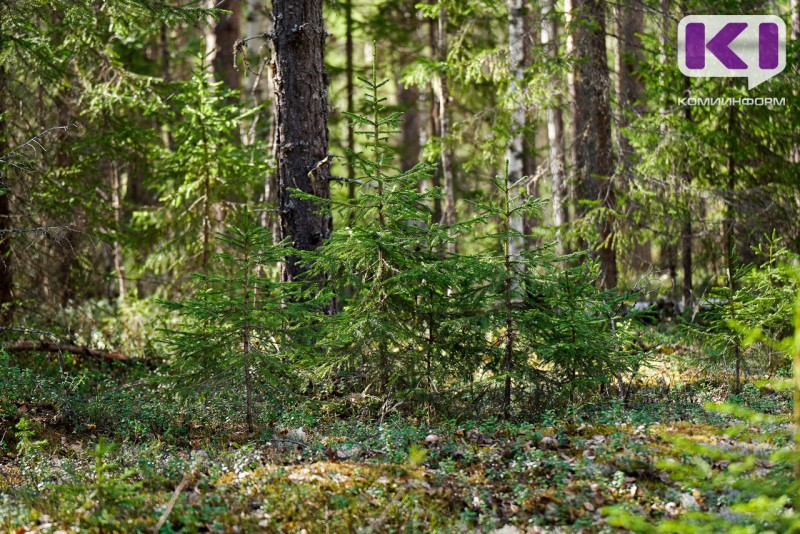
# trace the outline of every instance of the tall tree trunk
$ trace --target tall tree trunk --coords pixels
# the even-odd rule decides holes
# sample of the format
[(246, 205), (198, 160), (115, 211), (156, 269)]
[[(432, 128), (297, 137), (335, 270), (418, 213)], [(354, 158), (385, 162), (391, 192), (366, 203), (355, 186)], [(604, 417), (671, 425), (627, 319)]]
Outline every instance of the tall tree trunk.
[[(7, 172), (8, 166), (4, 161), (0, 161), (0, 316), (5, 324), (11, 321), (13, 314), (13, 273), (12, 268), (11, 231), (12, 227), (10, 203), (10, 182)], [(0, 156), (4, 156), (8, 151), (9, 146), (7, 125), (5, 117), (6, 70), (4, 65), (0, 65)], [(0, 27), (0, 39), (2, 39), (2, 27)]]
[[(525, 33), (524, 28), (525, 2), (521, 0), (507, 0), (508, 16), (510, 66), (511, 70), (510, 93), (514, 101), (511, 120), (510, 137), (506, 150), (506, 157), (508, 169), (506, 186), (518, 195), (520, 194), (515, 186), (520, 182), (523, 176), (524, 158), (524, 134), (526, 120), (524, 102), (522, 95), (522, 89), (524, 77), (524, 43)], [(522, 236), (512, 238), (509, 243), (510, 248), (509, 252), (512, 258), (517, 258), (523, 249), (524, 242)], [(524, 234), (524, 222), (522, 214), (515, 214), (510, 221), (510, 228), (520, 234)]]
[[(431, 80), (428, 98), (429, 102), (429, 128), (430, 134), (427, 138), (441, 137), (441, 133), (439, 117), (439, 108), (437, 98), (437, 92), (435, 88), (436, 80)], [(431, 52), (431, 57), (435, 59), (438, 58), (437, 47), (438, 49), (438, 21), (434, 19), (429, 19), (428, 30), (429, 45)], [(443, 217), (442, 202), (440, 196), (436, 195), (433, 202), (433, 220), (437, 222), (441, 221)], [(441, 186), (441, 167), (437, 166), (434, 171), (432, 178), (432, 187), (437, 191)]]
[(421, 149), (420, 134), (420, 121), (418, 99), (419, 101), (419, 92), (417, 88), (398, 83), (397, 88), (397, 93), (398, 103), (403, 113), (402, 132), (402, 142), (400, 152), (400, 167), (403, 172), (407, 171), (411, 169), (418, 163)]
[[(346, 65), (345, 72), (346, 76), (347, 104), (347, 110), (350, 114), (355, 112), (354, 101), (355, 97), (354, 80), (354, 46), (353, 31), (352, 0), (345, 1), (346, 37), (345, 47), (346, 54)], [(355, 183), (356, 174), (354, 165), (348, 163), (347, 168), (349, 182), (348, 183), (348, 199), (353, 200), (356, 192)], [(351, 152), (355, 152), (355, 130), (352, 122), (348, 120), (348, 124), (347, 147)]]
[[(580, 211), (577, 205), (577, 184), (578, 180), (574, 157), (575, 153), (574, 146), (570, 146), (569, 156), (565, 150), (565, 158), (564, 176), (566, 197), (567, 222), (574, 221), (580, 217)], [(565, 40), (565, 52), (567, 58), (572, 58), (575, 51), (575, 46), (572, 29), (575, 25), (574, 14), (574, 0), (563, 0), (566, 31)], [(574, 113), (575, 91), (575, 71), (572, 67), (567, 72), (567, 88), (571, 105), (569, 111)], [(576, 136), (576, 128), (575, 121), (571, 119), (569, 132), (564, 129), (565, 147), (567, 144), (566, 139), (574, 140)], [(584, 248), (585, 244), (579, 238), (577, 242), (578, 248)]]
[[(617, 52), (616, 56), (618, 101), (622, 112), (619, 124), (622, 130), (630, 125), (630, 118), (632, 114), (640, 115), (646, 111), (642, 97), (644, 89), (644, 84), (640, 74), (640, 67), (643, 55), (643, 48), (640, 36), (644, 30), (644, 17), (642, 4), (635, 0), (625, 0), (616, 6), (617, 22)], [(620, 131), (619, 137), (620, 165), (627, 178), (635, 161), (635, 155), (626, 132)]]
[(800, 39), (800, 0), (791, 0), (790, 6), (791, 12), (791, 37), (793, 41)]
[[(440, 70), (434, 84), (438, 105), (439, 135), (443, 143), (441, 155), (441, 169), (443, 181), (444, 197), (443, 222), (446, 226), (456, 224), (456, 217), (454, 183), (452, 168), (452, 157), (449, 138), (450, 129), (449, 120), (449, 94), (447, 74)], [(443, 64), (447, 61), (447, 13), (444, 4), (440, 10), (438, 22), (437, 45), (438, 61)], [(455, 252), (455, 243), (450, 243), (448, 247), (450, 252)]]
[[(800, 40), (800, 0), (791, 0), (790, 4), (791, 14), (791, 38), (793, 42)], [(800, 163), (800, 142), (793, 147), (791, 158), (791, 161), (795, 163)], [(795, 73), (800, 72), (798, 65), (798, 59), (800, 59), (800, 52), (798, 52), (792, 62), (792, 67)], [(795, 91), (795, 95), (798, 95), (797, 91)]]
[[(682, 302), (684, 311), (692, 309), (693, 303), (693, 216), (691, 187), (692, 177), (691, 170), (687, 163), (683, 173), (684, 181), (685, 210), (683, 217), (681, 236), (681, 259), (683, 276), (682, 287)], [(693, 120), (690, 106), (686, 106), (684, 112), (684, 117), (688, 124)], [(686, 89), (686, 96), (689, 97), (691, 90), (691, 78), (686, 77), (684, 82)]]
[[(169, 45), (170, 41), (168, 28), (166, 22), (160, 25), (160, 63), (162, 74), (162, 79), (166, 84), (172, 81), (171, 71), (170, 50)], [(162, 128), (162, 137), (165, 147), (172, 151), (175, 149), (174, 142), (174, 137), (171, 128)], [(132, 190), (138, 192), (140, 188), (138, 184), (134, 184)]]
[(667, 258), (667, 266), (670, 283), (670, 302), (677, 305), (678, 299), (678, 243), (674, 240), (672, 240), (667, 246), (666, 252)]
[[(644, 14), (642, 4), (637, 0), (625, 0), (615, 6), (617, 27), (616, 65), (617, 71), (617, 99), (620, 109), (618, 127), (619, 167), (622, 180), (619, 185), (629, 191), (634, 177), (634, 166), (637, 162), (635, 152), (624, 129), (630, 125), (630, 119), (632, 115), (640, 116), (647, 111), (643, 99), (644, 85), (640, 71), (643, 55), (643, 48), (640, 36), (644, 31)], [(642, 242), (637, 240), (633, 247), (632, 267), (637, 271), (645, 270), (652, 265), (652, 246), (649, 240)], [(636, 211), (639, 207), (633, 204), (632, 211)]]
[[(232, 12), (222, 16), (212, 30), (206, 33), (206, 53), (210, 55), (210, 59), (216, 79), (224, 82), (229, 89), (239, 89), (241, 85), (241, 78), (240, 71), (234, 68), (234, 46), (241, 36), (241, 0), (225, 0), (216, 7)], [(216, 0), (209, 0), (211, 8), (217, 5)]]
[[(551, 78), (551, 87), (554, 98), (547, 110), (547, 124), (549, 151), (549, 165), (551, 177), (553, 224), (556, 231), (557, 253), (564, 254), (567, 250), (564, 234), (569, 221), (568, 217), (566, 171), (562, 102), (559, 96), (559, 78), (557, 74), (553, 74)], [(558, 61), (559, 39), (558, 34), (559, 22), (556, 10), (556, 0), (548, 0), (542, 9), (541, 40), (547, 53), (554, 63)]]
[[(615, 208), (615, 194), (613, 178), (614, 168), (611, 135), (611, 119), (609, 95), (609, 80), (606, 49), (605, 11), (606, 7), (605, 0), (574, 0), (573, 5), (573, 21), (572, 33), (577, 63), (574, 76), (574, 122), (575, 126), (574, 153), (579, 198), (599, 201), (600, 207), (607, 211)], [(598, 242), (595, 247), (599, 258), (601, 269), (600, 285), (604, 288), (614, 288), (617, 284), (616, 252), (614, 246), (614, 222), (612, 216), (603, 213), (598, 222)], [(585, 210), (581, 210), (581, 215), (586, 215)]]
[[(295, 248), (305, 251), (313, 250), (322, 245), (331, 235), (332, 219), (328, 213), (321, 213), (318, 205), (312, 201), (298, 199), (292, 195), (291, 188), (325, 199), (330, 197), (330, 157), (328, 153), (329, 133), (327, 127), (328, 108), (327, 91), (327, 77), (324, 61), (325, 32), (322, 14), (322, 0), (273, 0), (274, 31), (272, 39), (275, 70), (275, 90), (277, 166), (280, 225), (280, 239), (289, 238)], [(308, 269), (296, 255), (287, 258), (282, 271), (282, 280), (294, 281)]]
[[(664, 230), (662, 235), (659, 262), (662, 268), (666, 267), (669, 274), (671, 285), (670, 297), (676, 304), (678, 296), (677, 275), (677, 257), (679, 245), (679, 230), (672, 216), (667, 213), (664, 217)], [(659, 0), (659, 7), (661, 19), (660, 38), (660, 60), (663, 65), (668, 65), (672, 59), (670, 45), (672, 30), (674, 26), (671, 14), (671, 0)], [(657, 186), (660, 202), (665, 206), (669, 202), (672, 194), (678, 195), (677, 186), (671, 182)], [(660, 111), (663, 117), (668, 113), (668, 109), (671, 104), (667, 92), (663, 93), (660, 103)], [(660, 127), (660, 131), (663, 137), (667, 135), (667, 126), (664, 122)]]
[[(276, 66), (275, 57), (270, 57), (267, 72), (267, 92), (272, 98), (270, 109), (270, 125), (268, 134), (269, 144), (269, 152), (274, 168), (268, 172), (265, 182), (264, 199), (267, 206), (274, 207), (279, 206), (279, 184), (277, 164), (278, 158), (278, 106), (274, 96), (276, 92)], [(276, 213), (265, 211), (264, 227), (268, 227), (276, 240), (281, 235), (280, 224), (280, 218)], [(274, 22), (270, 22), (273, 29), (274, 29)]]

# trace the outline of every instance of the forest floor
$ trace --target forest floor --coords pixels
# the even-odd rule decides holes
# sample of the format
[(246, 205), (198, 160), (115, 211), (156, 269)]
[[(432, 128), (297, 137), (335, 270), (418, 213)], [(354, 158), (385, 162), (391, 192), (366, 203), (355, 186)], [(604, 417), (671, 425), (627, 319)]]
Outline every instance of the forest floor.
[[(750, 459), (745, 476), (767, 479), (780, 474), (769, 456), (787, 445), (788, 425), (781, 415), (765, 425), (708, 408), (707, 402), (730, 400), (727, 384), (685, 380), (688, 367), (668, 386), (671, 348), (658, 356), (652, 369), (659, 379), (641, 387), (628, 405), (615, 402), (565, 415), (547, 414), (534, 422), (470, 421), (427, 423), (398, 416), (370, 422), (309, 414), (288, 417), (286, 424), (256, 436), (240, 431), (224, 435), (197, 424), (179, 440), (144, 432), (121, 439), (112, 428), (87, 421), (79, 428), (68, 428), (54, 406), (17, 396), (6, 405), (0, 435), (0, 529), (11, 532), (109, 532), (152, 531), (168, 509), (169, 513), (159, 532), (493, 532), (605, 532), (623, 525), (629, 529), (690, 514), (734, 514), (728, 505), (733, 495), (697, 483), (697, 477), (683, 477), (687, 469), (702, 469), (709, 479), (725, 473), (735, 476), (731, 454), (745, 451)], [(734, 401), (740, 405), (763, 413), (788, 414), (789, 396), (748, 382)]]

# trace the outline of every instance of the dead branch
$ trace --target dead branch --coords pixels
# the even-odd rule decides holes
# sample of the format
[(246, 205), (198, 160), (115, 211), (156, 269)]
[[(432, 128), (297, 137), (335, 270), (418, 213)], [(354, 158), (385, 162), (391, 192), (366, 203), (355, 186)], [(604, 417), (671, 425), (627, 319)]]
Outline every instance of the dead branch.
[(58, 353), (65, 352), (78, 355), (82, 355), (102, 359), (121, 361), (129, 361), (131, 358), (120, 353), (95, 349), (89, 347), (44, 341), (30, 340), (20, 340), (2, 347), (8, 352), (40, 351), (45, 352)]

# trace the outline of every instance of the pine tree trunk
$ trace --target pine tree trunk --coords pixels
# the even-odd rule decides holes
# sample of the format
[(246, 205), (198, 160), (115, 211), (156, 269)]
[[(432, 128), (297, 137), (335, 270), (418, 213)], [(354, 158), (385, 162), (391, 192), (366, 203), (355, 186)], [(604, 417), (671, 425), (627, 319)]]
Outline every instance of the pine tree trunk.
[[(346, 66), (345, 70), (346, 78), (347, 102), (347, 110), (350, 114), (355, 112), (354, 99), (355, 101), (354, 76), (354, 48), (353, 31), (352, 0), (347, 0), (344, 4), (346, 24), (346, 40), (345, 44), (346, 58)], [(348, 177), (348, 199), (354, 199), (356, 193), (355, 182), (356, 174), (354, 164), (347, 165)], [(353, 124), (348, 119), (348, 124), (347, 147), (351, 152), (355, 152), (355, 130)]]
[[(686, 221), (682, 220), (676, 223), (671, 215), (665, 215), (663, 226), (663, 241), (661, 258), (662, 264), (666, 258), (666, 266), (669, 272), (671, 287), (670, 297), (674, 303), (678, 303), (678, 289), (677, 272), (678, 254), (679, 248), (683, 251), (683, 231), (686, 225)], [(659, 6), (661, 17), (661, 29), (660, 48), (662, 65), (669, 65), (672, 60), (670, 49), (671, 32), (674, 25), (671, 16), (671, 7), (670, 0), (659, 0)], [(660, 201), (666, 205), (673, 194), (679, 197), (678, 185), (672, 182), (659, 186)], [(666, 92), (662, 95), (661, 104), (661, 113), (666, 114), (668, 108), (671, 104)], [(667, 131), (666, 124), (661, 124), (660, 131), (662, 135), (666, 135)]]
[[(12, 228), (10, 202), (10, 182), (7, 172), (7, 166), (4, 162), (0, 162), (0, 316), (5, 324), (11, 321), (13, 314), (12, 306), (13, 300), (13, 273), (12, 269), (11, 232)], [(4, 65), (0, 65), (0, 156), (8, 153), (8, 132), (5, 116), (6, 70)], [(0, 26), (0, 38), (2, 38), (2, 30)]]
[[(526, 125), (530, 125), (529, 130), (523, 135), (522, 154), (522, 176), (533, 178), (537, 173), (537, 160), (538, 124), (536, 120), (528, 122), (528, 108), (524, 108)], [(522, 61), (523, 71), (531, 66), (532, 55), (531, 53), (534, 49), (536, 40), (534, 27), (537, 23), (531, 4), (525, 0), (524, 4), (525, 10), (523, 17), (523, 57)], [(534, 229), (538, 227), (540, 223), (537, 214), (530, 214), (525, 217), (523, 225), (525, 235), (530, 239)], [(529, 198), (540, 198), (540, 180), (528, 179), (526, 183), (526, 191)]]
[[(429, 101), (429, 128), (430, 134), (427, 138), (441, 137), (441, 131), (439, 117), (439, 108), (437, 100), (437, 92), (435, 88), (436, 83), (435, 79), (430, 82)], [(429, 45), (431, 52), (431, 57), (434, 59), (438, 58), (437, 47), (438, 49), (438, 21), (430, 18), (428, 27), (429, 35)], [(443, 217), (442, 202), (438, 194), (434, 199), (433, 204), (433, 220), (437, 222), (441, 222)], [(432, 186), (435, 191), (441, 187), (441, 168), (437, 167), (434, 171), (432, 178)]]
[(792, 41), (800, 39), (800, 0), (791, 0), (791, 37)]
[(418, 163), (421, 149), (420, 136), (420, 122), (418, 101), (419, 99), (419, 91), (414, 87), (398, 83), (397, 88), (397, 95), (399, 107), (403, 113), (402, 132), (402, 143), (400, 149), (400, 167), (403, 172), (407, 171), (411, 169)]
[[(333, 221), (328, 213), (320, 213), (320, 207), (312, 201), (295, 198), (290, 189), (297, 189), (324, 199), (329, 198), (330, 158), (328, 152), (329, 135), (327, 127), (328, 106), (327, 93), (327, 77), (324, 61), (325, 32), (322, 14), (322, 0), (273, 0), (274, 31), (272, 41), (275, 70), (276, 146), (280, 228), (280, 239), (289, 238), (295, 248), (306, 251), (313, 250), (322, 245), (331, 235)], [(288, 257), (283, 268), (282, 277), (284, 281), (293, 281), (308, 269), (295, 255)]]
[[(618, 143), (620, 158), (621, 181), (619, 185), (628, 191), (634, 178), (634, 166), (636, 162), (636, 154), (624, 129), (630, 125), (631, 116), (642, 116), (646, 111), (646, 106), (643, 101), (644, 84), (640, 74), (640, 67), (643, 56), (643, 47), (640, 36), (644, 31), (644, 16), (642, 4), (637, 0), (626, 0), (616, 6), (617, 38), (616, 60), (617, 76), (617, 99), (620, 109), (618, 125)], [(652, 243), (648, 240), (641, 243), (637, 240), (633, 246), (631, 266), (637, 271), (648, 269), (652, 264)], [(632, 211), (638, 210), (639, 206), (634, 204)]]
[[(446, 226), (456, 224), (456, 217), (454, 183), (452, 168), (452, 157), (449, 139), (449, 95), (448, 82), (446, 73), (440, 71), (436, 83), (434, 84), (438, 105), (439, 134), (444, 144), (441, 156), (441, 169), (443, 181), (444, 197), (443, 222)], [(438, 60), (442, 63), (447, 62), (447, 16), (446, 9), (442, 5), (438, 21), (438, 37), (437, 44)], [(455, 252), (455, 244), (451, 242), (448, 246), (450, 252)]]
[[(693, 306), (693, 232), (692, 179), (691, 168), (684, 168), (685, 206), (681, 235), (681, 259), (683, 276), (682, 287), (682, 302), (684, 311), (691, 310)], [(693, 120), (690, 106), (686, 106), (684, 113), (684, 117), (688, 124)], [(691, 79), (687, 77), (684, 82), (686, 87), (686, 96), (690, 97)]]
[[(511, 72), (510, 92), (515, 101), (512, 113), (509, 143), (506, 148), (506, 158), (508, 167), (507, 180), (507, 187), (513, 190), (523, 177), (524, 157), (524, 131), (526, 123), (524, 101), (521, 93), (524, 77), (524, 12), (525, 6), (523, 0), (507, 0), (508, 17), (510, 62)], [(511, 258), (518, 258), (523, 249), (524, 243), (522, 237), (514, 237), (509, 241)], [(510, 228), (522, 234), (524, 231), (523, 214), (513, 215), (510, 221)]]
[[(275, 167), (266, 175), (264, 197), (265, 203), (270, 207), (277, 207), (279, 203), (279, 186), (277, 165), (278, 153), (278, 147), (277, 143), (278, 139), (277, 131), (278, 127), (278, 107), (274, 97), (276, 90), (275, 76), (276, 70), (275, 57), (270, 57), (267, 71), (267, 81), (266, 88), (267, 92), (272, 98), (270, 109), (269, 146), (270, 159)], [(276, 240), (281, 235), (280, 224), (280, 217), (275, 212), (265, 211), (264, 214), (263, 227), (268, 227)]]
[[(239, 89), (241, 85), (241, 78), (240, 71), (234, 68), (234, 46), (241, 36), (241, 0), (224, 0), (217, 8), (232, 12), (222, 16), (212, 30), (207, 31), (205, 38), (206, 42), (206, 52), (209, 56), (213, 69), (216, 78), (224, 82), (229, 89)], [(218, 2), (214, 0), (209, 0), (209, 7), (215, 7)]]
[[(793, 42), (800, 40), (800, 0), (791, 0), (790, 6), (791, 14), (791, 38)], [(794, 163), (800, 163), (800, 143), (797, 143), (792, 150), (791, 161)], [(798, 67), (798, 59), (800, 59), (800, 53), (799, 51), (793, 59), (792, 64), (795, 75), (800, 71)], [(799, 94), (795, 89), (795, 95)]]
[[(549, 165), (551, 176), (553, 224), (556, 230), (557, 254), (564, 254), (567, 250), (564, 233), (566, 229), (565, 225), (569, 222), (568, 216), (565, 151), (564, 140), (564, 124), (560, 98), (555, 96), (552, 104), (547, 110), (547, 125), (549, 149)], [(548, 0), (542, 11), (541, 40), (546, 52), (554, 62), (558, 61), (559, 40), (558, 35), (559, 22), (556, 12), (556, 0)], [(559, 76), (555, 73), (551, 79), (552, 94), (558, 95)]]
[(667, 251), (667, 267), (669, 275), (670, 285), (671, 290), (670, 293), (670, 299), (671, 303), (676, 304), (678, 301), (678, 275), (677, 277), (678, 269), (678, 245), (676, 241), (672, 240), (667, 246), (666, 253)]
[[(249, 60), (242, 59), (242, 64), (247, 65), (242, 70), (244, 78), (242, 96), (255, 108), (260, 108), (258, 113), (254, 115), (247, 130), (243, 132), (243, 143), (248, 146), (255, 144), (258, 138), (257, 126), (260, 121), (267, 121), (270, 112), (262, 107), (272, 93), (269, 89), (269, 74), (270, 55), (268, 51), (269, 41), (261, 37), (271, 33), (272, 26), (264, 0), (247, 0), (245, 35), (253, 47), (252, 51), (258, 60), (257, 64), (248, 64)], [(269, 223), (270, 217), (265, 211), (261, 216), (262, 226), (267, 227)], [(243, 47), (241, 52), (249, 58), (251, 53), (248, 47)], [(267, 122), (266, 128), (267, 132), (273, 127), (272, 122)], [(265, 193), (268, 186), (265, 182)]]
[[(568, 220), (573, 221), (580, 217), (580, 211), (577, 205), (577, 184), (578, 180), (574, 157), (575, 153), (574, 146), (571, 146), (569, 156), (564, 151), (564, 176), (566, 197), (566, 210), (569, 215)], [(566, 32), (565, 39), (565, 51), (567, 59), (573, 57), (575, 49), (572, 29), (575, 25), (573, 0), (563, 0)], [(567, 71), (567, 87), (571, 104), (569, 109), (570, 113), (575, 111), (575, 71), (570, 67)], [(575, 120), (570, 120), (569, 140), (574, 140), (576, 136), (576, 129)], [(577, 244), (579, 249), (585, 245), (578, 239)], [(564, 129), (565, 147), (567, 146), (567, 133)]]
[[(644, 84), (639, 71), (643, 54), (643, 46), (639, 36), (644, 30), (644, 18), (642, 4), (634, 0), (625, 0), (616, 6), (617, 22), (617, 52), (616, 56), (617, 72), (617, 87), (618, 99), (622, 114), (619, 124), (621, 129), (627, 127), (630, 123), (631, 114), (641, 115), (646, 109), (642, 101)], [(619, 140), (621, 156), (620, 164), (627, 177), (630, 172), (634, 162), (634, 152), (627, 135), (620, 130)]]
[[(606, 49), (605, 0), (577, 0), (573, 3), (572, 30), (574, 53), (578, 61), (575, 68), (574, 81), (574, 156), (579, 198), (600, 201), (600, 208), (611, 209), (615, 208), (615, 194), (613, 178), (614, 168), (611, 135), (611, 117), (609, 96), (609, 80)], [(617, 284), (617, 269), (614, 242), (613, 218), (608, 215), (601, 215), (598, 225), (598, 241), (596, 248), (602, 272), (599, 285), (604, 288), (614, 288)], [(585, 210), (579, 210), (579, 215), (586, 215)]]

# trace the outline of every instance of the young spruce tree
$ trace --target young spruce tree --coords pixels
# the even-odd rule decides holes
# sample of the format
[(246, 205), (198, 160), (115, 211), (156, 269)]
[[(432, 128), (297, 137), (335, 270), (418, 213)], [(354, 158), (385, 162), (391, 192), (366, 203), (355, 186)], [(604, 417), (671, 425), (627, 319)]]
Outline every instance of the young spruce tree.
[(351, 370), (359, 377), (359, 387), (376, 390), (383, 398), (403, 396), (435, 389), (434, 375), (440, 362), (436, 333), (455, 270), (446, 268), (441, 253), (454, 238), (438, 221), (434, 221), (431, 206), (440, 193), (432, 190), (420, 191), (419, 181), (430, 178), (432, 171), (430, 165), (420, 164), (405, 173), (394, 165), (395, 152), (389, 143), (389, 137), (399, 132), (400, 113), (386, 111), (385, 99), (378, 94), (387, 81), (378, 82), (377, 68), (373, 63), (372, 80), (361, 78), (367, 90), (364, 99), (367, 115), (347, 114), (359, 134), (365, 137), (366, 153), (348, 153), (362, 184), (360, 194), (350, 201), (317, 201), (341, 214), (340, 221), (347, 221), (348, 226), (337, 228), (329, 242), (315, 255), (313, 273), (326, 272), (334, 273), (330, 279), (338, 295), (349, 294), (340, 313), (327, 321), (327, 335), (317, 344), (322, 351), (317, 362), (318, 369), (324, 372)]
[[(154, 114), (168, 117), (173, 122), (166, 126), (165, 135), (170, 139), (166, 146), (154, 146), (151, 159), (157, 162), (150, 187), (164, 205), (162, 210), (144, 209), (133, 215), (141, 234), (150, 234), (155, 246), (143, 267), (159, 274), (172, 273), (182, 266), (206, 272), (214, 252), (214, 236), (225, 224), (225, 218), (235, 204), (253, 196), (263, 182), (269, 159), (262, 147), (240, 143), (239, 125), (256, 113), (257, 109), (246, 110), (240, 103), (237, 92), (225, 89), (224, 82), (214, 82), (210, 77), (206, 58), (199, 54), (190, 79), (170, 84), (175, 93)], [(169, 237), (167, 244), (163, 243), (165, 231)]]
[(533, 247), (514, 253), (511, 243), (523, 237), (512, 225), (514, 218), (540, 215), (542, 201), (527, 196), (505, 177), (494, 178), (493, 186), (500, 195), (471, 202), (476, 210), (476, 222), (484, 224), (494, 222), (495, 226), (480, 237), (494, 244), (477, 257), (481, 262), (470, 261), (463, 264), (471, 266), (485, 312), (475, 320), (484, 323), (489, 344), (485, 347), (493, 380), (501, 383), (500, 401), (503, 417), (509, 419), (515, 399), (520, 410), (530, 412), (563, 406), (562, 398), (575, 403), (577, 393), (597, 392), (605, 385), (638, 367), (641, 354), (633, 350), (627, 325), (620, 315), (623, 307), (620, 293), (598, 289), (598, 269), (595, 263), (590, 262), (564, 268), (571, 258), (554, 256), (550, 245)]
[[(185, 328), (166, 332), (181, 383), (207, 387), (212, 391), (220, 391), (224, 387), (233, 387), (237, 392), (244, 388), (246, 421), (250, 432), (254, 427), (254, 398), (265, 382), (277, 383), (290, 375), (285, 363), (289, 359), (291, 340), (287, 332), (299, 335), (301, 328), (291, 329), (292, 325), (308, 325), (305, 316), (309, 301), (298, 298), (296, 284), (276, 281), (278, 263), (289, 253), (284, 243), (273, 244), (272, 234), (260, 227), (246, 211), (236, 224), (216, 236), (224, 251), (216, 256), (219, 271), (216, 275), (195, 274), (195, 296), (182, 302), (169, 302), (164, 304), (185, 319)], [(272, 272), (272, 276), (259, 276), (259, 271)]]

